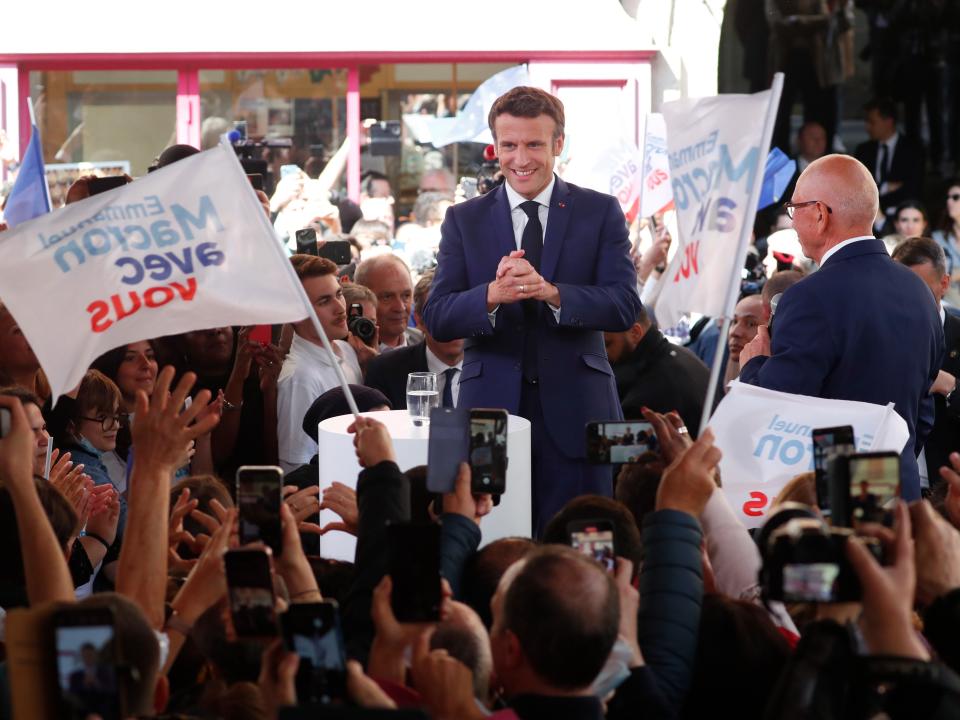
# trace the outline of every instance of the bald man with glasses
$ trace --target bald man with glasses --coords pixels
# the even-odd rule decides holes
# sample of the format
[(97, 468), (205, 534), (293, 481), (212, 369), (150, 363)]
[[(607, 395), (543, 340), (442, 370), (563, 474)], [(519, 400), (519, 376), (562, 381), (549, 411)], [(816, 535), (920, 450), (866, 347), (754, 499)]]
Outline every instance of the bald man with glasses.
[(910, 439), (901, 456), (901, 496), (908, 501), (921, 497), (917, 457), (933, 424), (934, 406), (929, 390), (937, 376), (944, 351), (944, 337), (937, 307), (928, 287), (917, 276), (890, 258), (882, 241), (873, 237), (872, 226), (879, 204), (877, 185), (864, 165), (850, 156), (830, 155), (810, 163), (799, 178), (787, 211), (793, 222), (804, 255), (817, 263), (821, 269), (787, 289), (778, 305), (773, 343), (764, 326), (740, 353), (741, 381), (775, 390), (808, 396), (869, 402), (884, 405), (892, 402), (909, 427)]

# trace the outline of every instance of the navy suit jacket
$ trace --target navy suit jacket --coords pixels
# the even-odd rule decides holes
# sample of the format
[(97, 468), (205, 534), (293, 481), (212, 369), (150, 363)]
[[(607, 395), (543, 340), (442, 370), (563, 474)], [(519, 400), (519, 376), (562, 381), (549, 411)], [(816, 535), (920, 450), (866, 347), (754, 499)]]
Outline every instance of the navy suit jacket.
[(901, 494), (906, 501), (920, 498), (917, 456), (932, 425), (934, 405), (929, 389), (939, 370), (944, 350), (944, 336), (936, 304), (929, 288), (910, 270), (890, 258), (881, 240), (869, 238), (844, 247), (826, 261), (822, 268), (785, 291), (778, 306), (772, 341), (772, 357), (755, 357), (742, 368), (739, 380), (775, 390), (818, 397), (870, 402), (885, 405), (891, 401), (908, 426), (911, 437), (901, 456)]
[(517, 248), (505, 187), (449, 208), (442, 226), (437, 269), (423, 314), (428, 330), (440, 342), (465, 337), (465, 354), (460, 380), (459, 407), (501, 407), (516, 415), (520, 404), (524, 333), (537, 332), (539, 392), (546, 428), (554, 442), (571, 458), (584, 457), (586, 422), (622, 418), (614, 376), (605, 351), (603, 331), (624, 331), (633, 325), (641, 308), (623, 213), (614, 197), (578, 187), (557, 178), (550, 204), (539, 274), (559, 288), (561, 304), (559, 323), (543, 302), (534, 328), (525, 326), (521, 303), (503, 304), (497, 311), (495, 325), (491, 325), (486, 306), (487, 285), (494, 280), (499, 261)]
[(406, 387), (408, 373), (429, 371), (426, 355), (426, 342), (423, 341), (415, 345), (402, 347), (385, 352), (369, 361), (363, 384), (381, 391), (390, 401), (394, 410), (406, 409)]

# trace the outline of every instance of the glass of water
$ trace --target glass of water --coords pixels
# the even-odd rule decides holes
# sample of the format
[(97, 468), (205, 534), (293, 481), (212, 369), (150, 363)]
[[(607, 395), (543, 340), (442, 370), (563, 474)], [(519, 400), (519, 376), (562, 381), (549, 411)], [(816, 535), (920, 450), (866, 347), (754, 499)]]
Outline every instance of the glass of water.
[(440, 401), (436, 373), (430, 372), (415, 372), (408, 375), (406, 394), (408, 412), (415, 426), (425, 426), (429, 424), (431, 409), (439, 406)]

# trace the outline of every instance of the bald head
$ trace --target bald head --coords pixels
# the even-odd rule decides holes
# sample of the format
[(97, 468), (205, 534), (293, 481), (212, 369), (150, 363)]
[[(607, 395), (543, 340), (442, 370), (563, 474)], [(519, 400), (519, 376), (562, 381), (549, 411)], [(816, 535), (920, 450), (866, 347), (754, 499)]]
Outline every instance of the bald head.
[(878, 189), (873, 178), (865, 166), (856, 159), (845, 155), (831, 154), (812, 162), (803, 172), (798, 180), (792, 199), (794, 204), (816, 201), (820, 202), (795, 209), (793, 222), (805, 256), (819, 262), (825, 252), (837, 244), (849, 238), (873, 234), (872, 228), (879, 209)]

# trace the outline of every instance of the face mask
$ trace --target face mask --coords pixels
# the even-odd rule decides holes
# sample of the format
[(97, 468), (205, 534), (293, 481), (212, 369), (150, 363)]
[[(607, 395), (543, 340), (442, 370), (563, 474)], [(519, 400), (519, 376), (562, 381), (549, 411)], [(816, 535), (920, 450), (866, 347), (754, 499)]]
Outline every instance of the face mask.
[(631, 674), (630, 665), (632, 657), (632, 651), (626, 642), (618, 637), (604, 666), (591, 685), (591, 693), (601, 699), (605, 698), (620, 686)]

